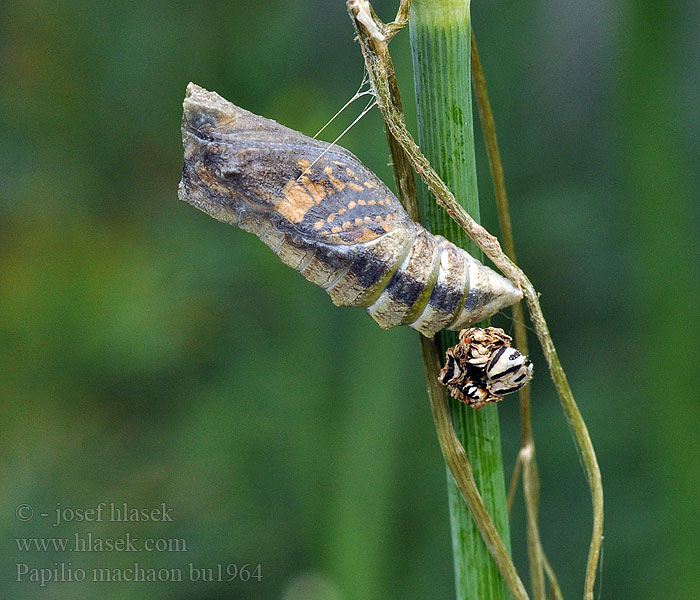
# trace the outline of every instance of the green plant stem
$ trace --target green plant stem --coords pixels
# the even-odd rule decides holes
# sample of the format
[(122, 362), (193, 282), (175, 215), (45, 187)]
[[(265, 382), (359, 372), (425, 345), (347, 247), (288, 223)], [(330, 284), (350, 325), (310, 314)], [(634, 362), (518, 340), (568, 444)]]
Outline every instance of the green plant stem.
[[(468, 458), (452, 424), (450, 401), (443, 387), (438, 383), (437, 378), (444, 354), (440, 352), (438, 345), (431, 340), (421, 336), (421, 347), (423, 355), (423, 361), (432, 413), (442, 452), (450, 474), (493, 560), (497, 566), (511, 596), (515, 600), (528, 600), (528, 595), (517, 573), (507, 550), (492, 520), (478, 489)], [(498, 588), (480, 592), (484, 595), (469, 597), (478, 598), (498, 599), (500, 590)], [(475, 579), (486, 583), (485, 573), (474, 573)], [(463, 590), (458, 589), (458, 598), (462, 598)], [(460, 551), (456, 550), (455, 555), (461, 555)], [(459, 570), (456, 577), (459, 584)], [(471, 569), (464, 570), (471, 574)]]
[[(449, 187), (463, 201), (465, 209), (478, 220), (479, 210), (474, 144), (469, 61), (470, 20), (468, 3), (439, 0), (431, 2), (413, 2), (409, 21), (418, 121), (419, 142), (427, 158)], [(452, 418), (456, 434), (470, 461), (475, 481), (485, 505), (508, 551), (510, 544), (497, 406), (488, 406), (476, 411), (451, 398)], [(506, 587), (464, 503), (452, 477), (448, 477), (448, 491), (457, 595), (458, 599), (483, 598), (508, 598)], [(426, 189), (419, 201), (421, 222), (433, 233), (442, 235), (481, 260), (481, 251), (433, 200)], [(444, 331), (435, 336), (441, 356), (457, 342), (457, 333)]]

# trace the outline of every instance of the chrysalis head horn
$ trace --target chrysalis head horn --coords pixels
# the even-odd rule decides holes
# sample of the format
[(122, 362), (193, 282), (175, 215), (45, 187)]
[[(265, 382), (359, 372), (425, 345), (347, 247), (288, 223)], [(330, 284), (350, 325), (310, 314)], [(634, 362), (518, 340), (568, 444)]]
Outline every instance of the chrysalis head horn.
[(205, 133), (213, 129), (219, 129), (236, 119), (235, 106), (214, 92), (210, 92), (190, 82), (187, 87), (186, 94), (183, 104), (183, 126), (188, 128), (195, 133)]

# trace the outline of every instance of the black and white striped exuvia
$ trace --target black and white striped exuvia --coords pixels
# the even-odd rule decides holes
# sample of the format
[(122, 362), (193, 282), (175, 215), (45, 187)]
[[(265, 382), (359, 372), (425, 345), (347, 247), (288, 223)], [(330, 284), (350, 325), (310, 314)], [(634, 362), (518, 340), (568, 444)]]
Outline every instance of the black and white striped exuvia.
[(533, 366), (530, 360), (516, 349), (510, 346), (512, 340), (502, 329), (490, 327), (465, 329), (460, 332), (458, 344), (446, 351), (446, 362), (437, 379), (447, 387), (453, 397), (475, 408), (480, 408), (486, 404), (500, 401), (502, 396), (518, 390), (530, 381), (532, 377)]

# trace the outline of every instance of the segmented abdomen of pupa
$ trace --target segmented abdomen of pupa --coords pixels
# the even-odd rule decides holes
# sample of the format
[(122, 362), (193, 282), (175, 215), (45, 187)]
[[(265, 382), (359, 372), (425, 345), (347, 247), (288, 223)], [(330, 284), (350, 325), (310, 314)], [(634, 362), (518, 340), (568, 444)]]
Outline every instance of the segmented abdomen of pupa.
[(349, 151), (311, 138), (239, 108), (215, 94), (190, 84), (184, 106), (183, 131), (185, 162), (179, 196), (218, 219), (233, 223), (258, 236), (282, 261), (325, 290), (336, 305), (362, 307), (383, 329), (405, 324), (430, 337), (444, 328), (458, 330), (477, 322), (518, 301), (523, 295), (511, 283), (441, 236), (434, 235), (410, 219), (393, 193)]

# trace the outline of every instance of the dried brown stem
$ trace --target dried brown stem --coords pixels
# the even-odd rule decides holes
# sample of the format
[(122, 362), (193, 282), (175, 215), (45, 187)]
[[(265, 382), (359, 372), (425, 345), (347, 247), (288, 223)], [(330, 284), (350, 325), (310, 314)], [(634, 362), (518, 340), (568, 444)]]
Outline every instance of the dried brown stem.
[(515, 495), (522, 472), (522, 461), (519, 453), (516, 459), (511, 476), (511, 478), (508, 489), (506, 500), (508, 515), (510, 516)]
[[(478, 490), (468, 458), (453, 428), (448, 398), (443, 387), (436, 382), (441, 365), (441, 357), (437, 344), (431, 339), (419, 335), (432, 412), (441, 449), (449, 470), (467, 505), (477, 527), (512, 596), (516, 600), (527, 600), (528, 596), (507, 550), (491, 518)], [(378, 21), (368, 3), (349, 0), (348, 8), (356, 28), (365, 60), (375, 60), (381, 64), (383, 89), (387, 97), (387, 101), (396, 113), (402, 115), (400, 96), (386, 42), (386, 27)], [(397, 140), (386, 122), (387, 135), (398, 192), (401, 199), (412, 218), (418, 219), (416, 195), (410, 161), (403, 147)], [(367, 29), (363, 27), (367, 14), (375, 20), (375, 27)], [(365, 10), (361, 25), (355, 18), (357, 10)], [(409, 2), (404, 0), (401, 7), (407, 12), (402, 26), (406, 24)], [(399, 12), (394, 23), (402, 22)], [(371, 80), (374, 71), (367, 65)]]
[[(546, 594), (544, 576), (544, 565), (546, 558), (542, 546), (538, 527), (539, 482), (535, 453), (535, 446), (530, 417), (530, 386), (526, 386), (519, 391), (521, 429), (521, 446), (516, 462), (508, 494), (507, 503), (510, 511), (519, 474), (523, 476), (524, 499), (526, 508), (528, 552), (532, 593), (535, 600), (546, 600)], [(471, 66), (475, 95), (486, 147), (497, 207), (499, 224), (506, 254), (515, 263), (515, 248), (502, 163), (496, 134), (495, 123), (489, 100), (485, 78), (478, 51), (474, 34), (471, 35)], [(516, 347), (524, 354), (528, 354), (528, 345), (522, 303), (517, 303), (512, 309)], [(548, 574), (556, 598), (560, 598), (561, 594), (556, 578), (550, 567)]]
[[(386, 26), (377, 18), (367, 0), (348, 0), (347, 6), (357, 33), (370, 81), (387, 129), (402, 148), (413, 167), (425, 183), (437, 201), (510, 281), (521, 288), (563, 409), (582, 460), (592, 496), (593, 524), (584, 585), (584, 600), (592, 600), (596, 574), (602, 541), (603, 517), (603, 492), (599, 466), (587, 428), (573, 396), (559, 359), (538, 300), (538, 293), (523, 271), (503, 252), (497, 238), (476, 222), (458, 203), (422, 153), (406, 128), (402, 113), (391, 100), (391, 87), (387, 75), (393, 69), (386, 44)], [(517, 575), (513, 578), (510, 572), (512, 562), (506, 552), (507, 561), (496, 552), (494, 557), (514, 597), (520, 598), (527, 597)], [(490, 542), (503, 544), (498, 537), (493, 541), (480, 529), (490, 550)], [(487, 512), (485, 522), (491, 522)]]

